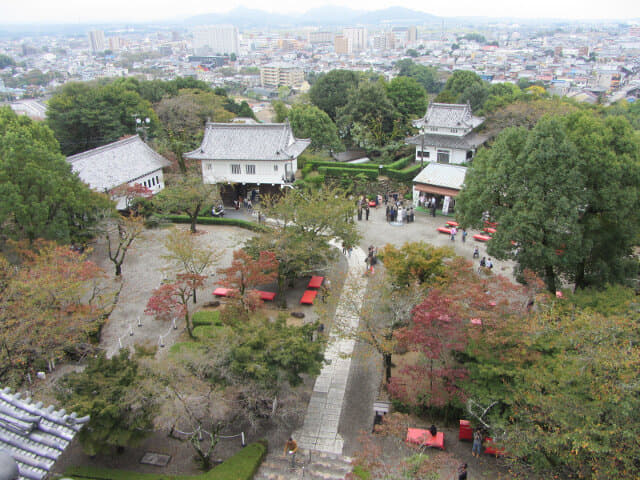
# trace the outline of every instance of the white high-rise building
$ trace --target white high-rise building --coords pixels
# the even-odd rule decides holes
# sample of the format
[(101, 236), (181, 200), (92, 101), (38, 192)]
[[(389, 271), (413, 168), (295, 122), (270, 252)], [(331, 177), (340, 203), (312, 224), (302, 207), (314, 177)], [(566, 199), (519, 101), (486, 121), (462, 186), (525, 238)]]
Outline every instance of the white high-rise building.
[(103, 30), (93, 30), (88, 32), (89, 43), (91, 48), (92, 52), (101, 52), (105, 50), (105, 38)]
[(367, 29), (363, 27), (350, 27), (343, 29), (343, 36), (351, 41), (352, 51), (355, 52), (365, 50), (367, 45)]
[(239, 54), (239, 36), (237, 28), (232, 25), (214, 25), (199, 28), (194, 30), (194, 39), (193, 44), (194, 50), (194, 54), (201, 56), (212, 55)]

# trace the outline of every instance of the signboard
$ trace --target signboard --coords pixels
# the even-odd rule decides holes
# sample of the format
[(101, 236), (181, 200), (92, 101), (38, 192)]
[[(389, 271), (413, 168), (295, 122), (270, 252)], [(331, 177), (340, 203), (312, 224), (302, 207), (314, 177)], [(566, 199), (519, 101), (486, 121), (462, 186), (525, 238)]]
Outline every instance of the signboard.
[(445, 196), (444, 198), (442, 210), (442, 214), (444, 215), (448, 215), (449, 208), (451, 197), (449, 196)]

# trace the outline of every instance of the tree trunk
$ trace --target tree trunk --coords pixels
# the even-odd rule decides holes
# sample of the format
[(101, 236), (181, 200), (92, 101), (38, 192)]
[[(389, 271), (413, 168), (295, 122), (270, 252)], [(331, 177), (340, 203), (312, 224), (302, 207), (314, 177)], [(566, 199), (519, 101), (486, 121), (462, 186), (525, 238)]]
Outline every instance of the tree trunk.
[(194, 335), (193, 334), (191, 325), (190, 321), (190, 317), (188, 311), (185, 314), (185, 322), (188, 334), (191, 339), (195, 339)]
[(287, 307), (286, 300), (284, 293), (285, 277), (279, 273), (278, 275), (277, 282), (277, 293), (280, 307), (285, 308)]
[(585, 269), (585, 262), (581, 261), (576, 268), (575, 287), (574, 291), (586, 288)]
[(196, 226), (197, 218), (197, 214), (194, 214), (191, 218), (191, 223), (190, 230), (192, 234), (195, 234), (196, 232)]
[(197, 303), (196, 290), (194, 287), (193, 292), (193, 303), (195, 304)]
[(552, 266), (546, 266), (545, 269), (545, 282), (549, 291), (552, 293), (556, 293), (556, 283), (555, 274)]
[(121, 274), (121, 269), (122, 271), (121, 264), (122, 266), (121, 262), (117, 262), (116, 264), (115, 262), (115, 274), (116, 276), (120, 276)]
[(388, 353), (384, 353), (383, 355), (385, 370), (385, 384), (387, 384), (388, 386), (391, 377), (392, 371), (392, 354)]

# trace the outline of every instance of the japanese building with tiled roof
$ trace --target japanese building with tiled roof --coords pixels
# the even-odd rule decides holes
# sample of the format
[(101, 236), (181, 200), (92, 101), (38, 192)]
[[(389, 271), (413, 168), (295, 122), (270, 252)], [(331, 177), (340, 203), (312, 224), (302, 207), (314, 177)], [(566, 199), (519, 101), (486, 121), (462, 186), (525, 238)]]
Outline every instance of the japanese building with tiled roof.
[[(152, 149), (137, 135), (84, 152), (66, 158), (71, 164), (73, 171), (78, 173), (80, 179), (89, 185), (93, 190), (109, 193), (118, 186), (139, 184), (148, 188), (153, 194), (157, 193), (164, 188), (163, 168), (169, 166), (170, 162)], [(126, 208), (126, 202), (125, 198), (119, 198), (117, 208), (122, 209)]]
[(442, 163), (463, 164), (472, 160), (476, 150), (486, 140), (485, 136), (480, 135), (472, 131), (483, 123), (484, 119), (473, 115), (469, 104), (456, 104), (430, 103), (424, 117), (413, 122), (414, 126), (420, 129), (420, 134), (407, 139), (407, 143), (416, 146), (416, 160)]
[(246, 197), (247, 191), (255, 189), (265, 194), (272, 187), (280, 187), (291, 184), (295, 180), (294, 175), (297, 169), (297, 158), (310, 144), (310, 139), (296, 139), (289, 123), (266, 123), (258, 124), (217, 123), (207, 122), (203, 140), (199, 148), (184, 155), (187, 158), (201, 162), (204, 183), (213, 184), (225, 184), (237, 186), (233, 195)]
[[(89, 416), (80, 418), (74, 413), (69, 414), (63, 409), (57, 410), (52, 406), (45, 408), (41, 402), (33, 402), (31, 398), (22, 396), (19, 392), (13, 394), (9, 388), (4, 388), (0, 393), (0, 451), (12, 457), (18, 470), (20, 480), (42, 480), (49, 474), (57, 460), (76, 435), (89, 420)], [(7, 472), (11, 472), (14, 466), (7, 467)]]

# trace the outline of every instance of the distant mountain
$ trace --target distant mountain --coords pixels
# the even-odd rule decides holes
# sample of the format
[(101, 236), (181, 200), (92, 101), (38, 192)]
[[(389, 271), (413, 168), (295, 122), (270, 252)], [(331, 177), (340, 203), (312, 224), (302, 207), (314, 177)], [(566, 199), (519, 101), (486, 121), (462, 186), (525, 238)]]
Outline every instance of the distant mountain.
[(185, 24), (191, 26), (217, 24), (231, 24), (243, 28), (252, 27), (301, 26), (321, 25), (326, 26), (353, 25), (377, 25), (389, 23), (396, 25), (401, 25), (433, 23), (439, 23), (442, 19), (433, 15), (401, 7), (390, 7), (382, 10), (372, 11), (354, 10), (346, 7), (336, 6), (322, 6), (324, 7), (313, 8), (301, 15), (272, 14), (264, 11), (239, 7), (223, 14), (204, 14), (187, 18)]

